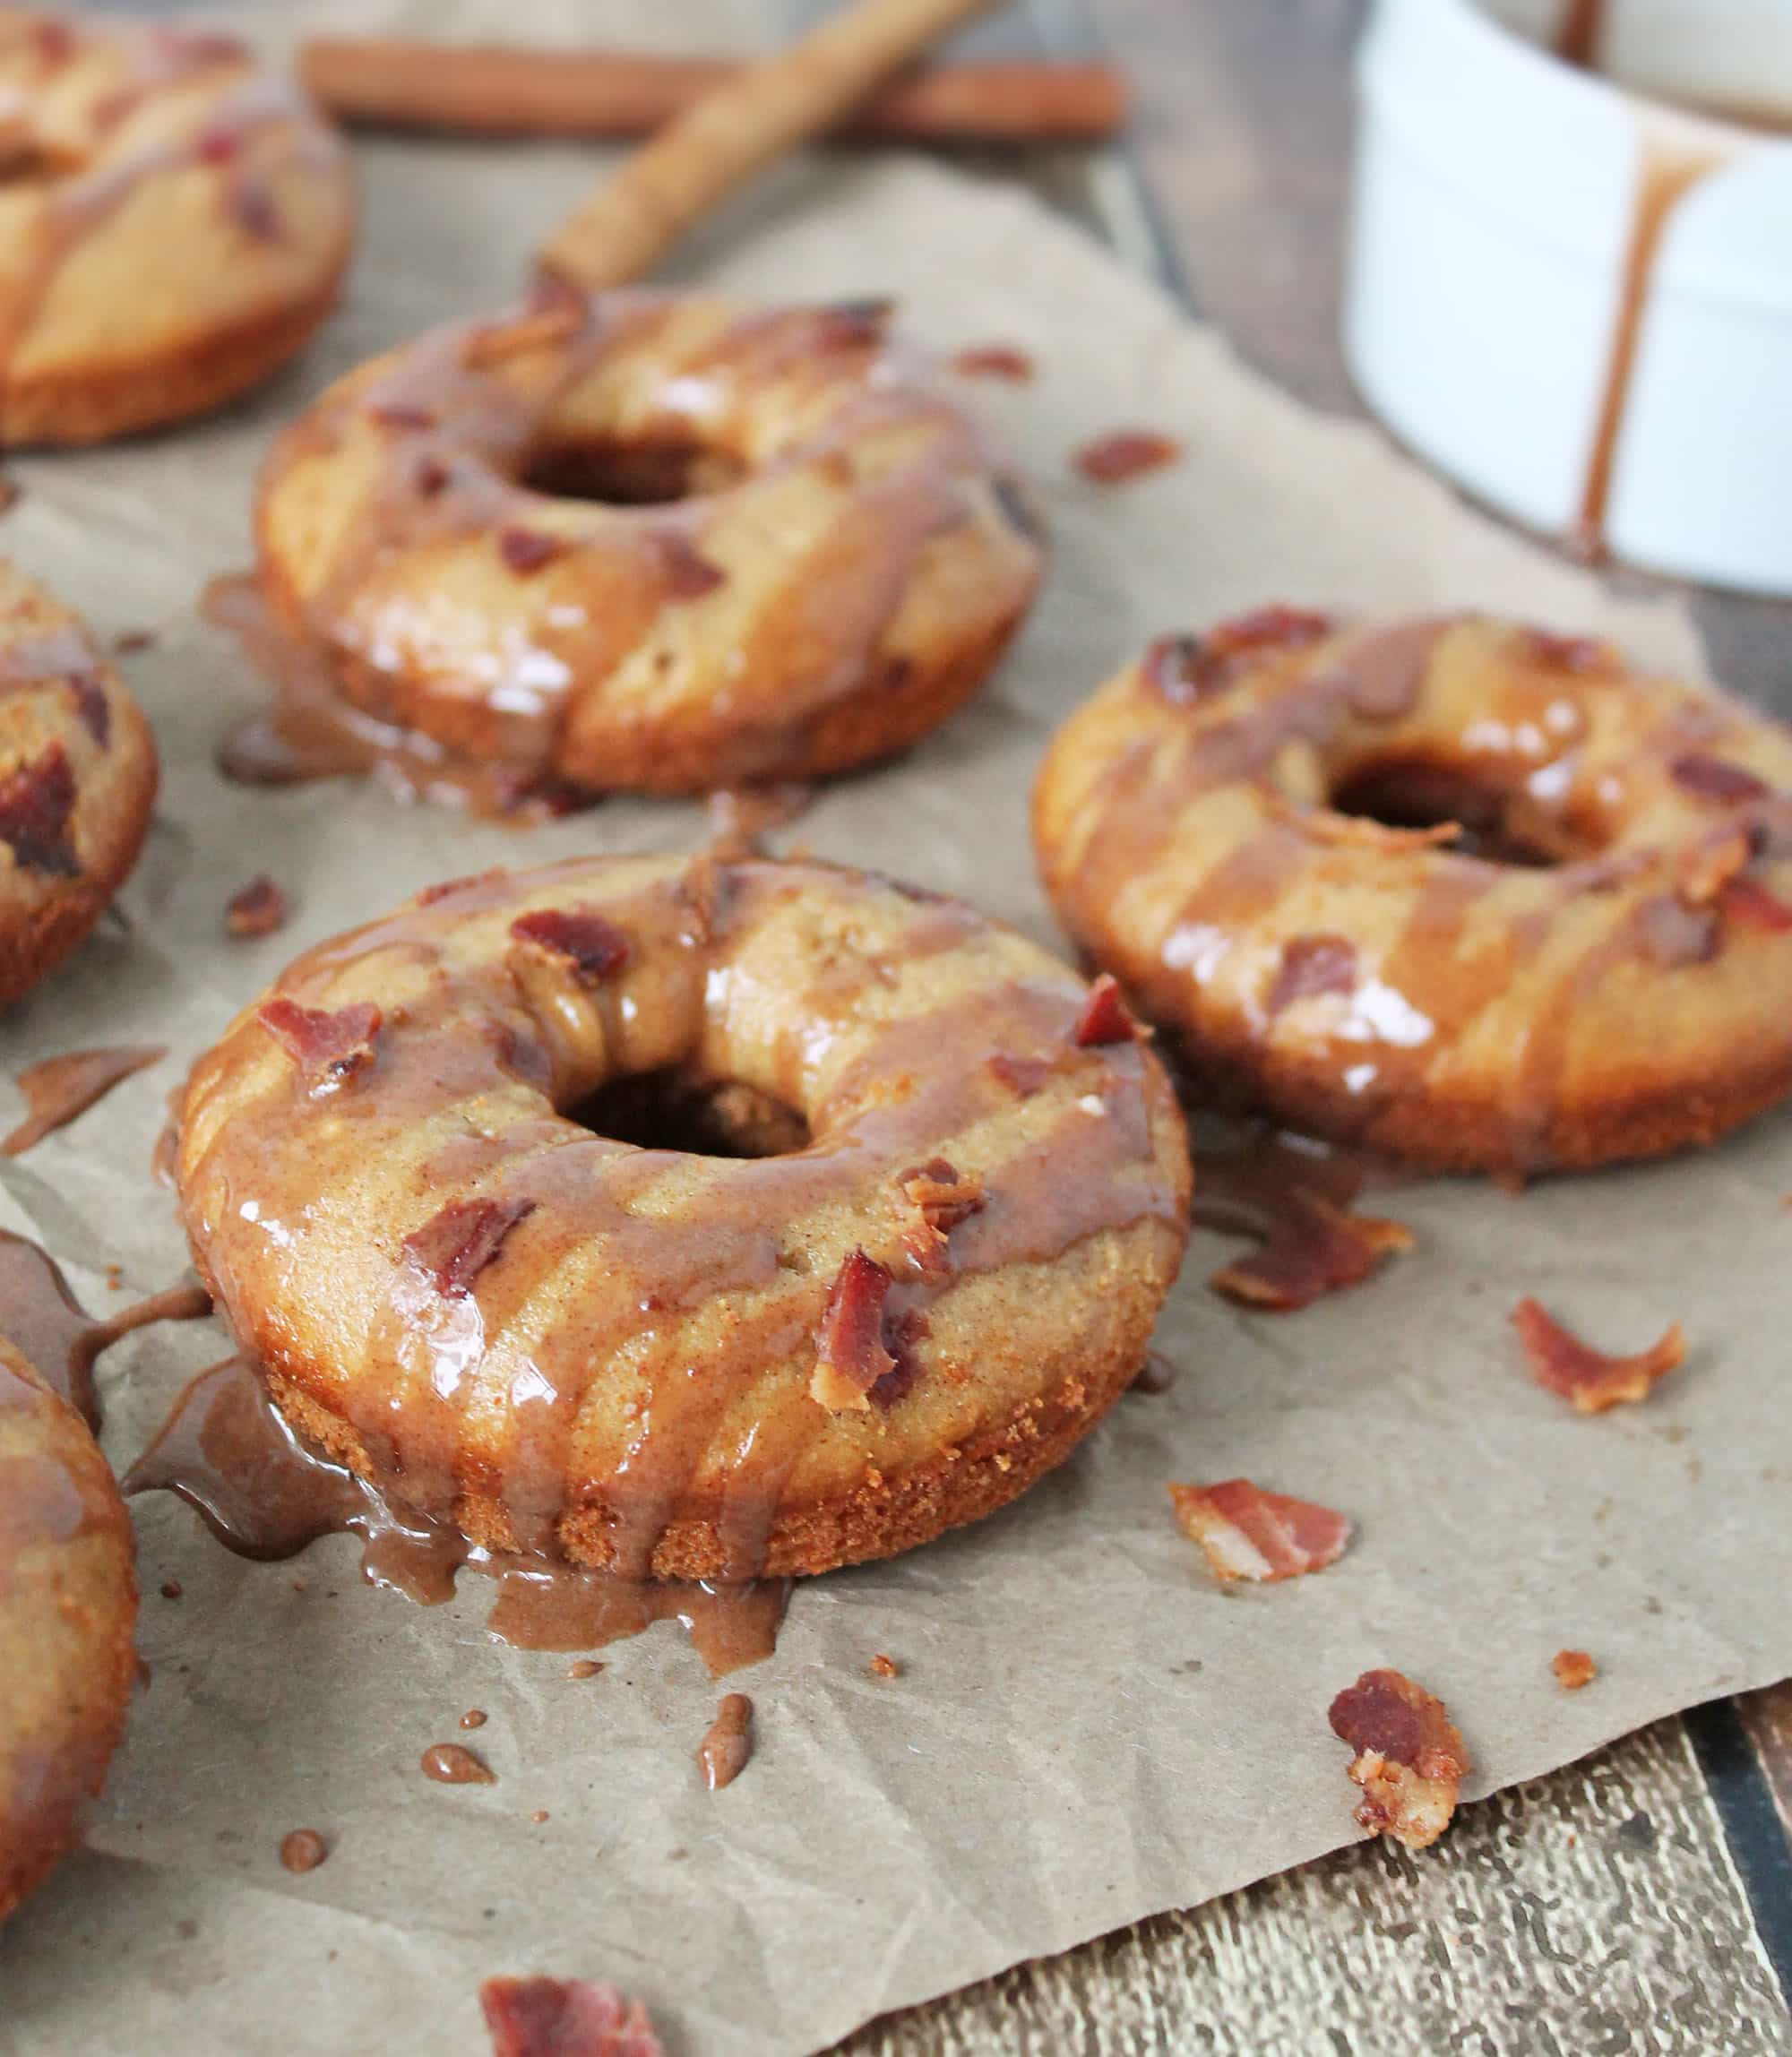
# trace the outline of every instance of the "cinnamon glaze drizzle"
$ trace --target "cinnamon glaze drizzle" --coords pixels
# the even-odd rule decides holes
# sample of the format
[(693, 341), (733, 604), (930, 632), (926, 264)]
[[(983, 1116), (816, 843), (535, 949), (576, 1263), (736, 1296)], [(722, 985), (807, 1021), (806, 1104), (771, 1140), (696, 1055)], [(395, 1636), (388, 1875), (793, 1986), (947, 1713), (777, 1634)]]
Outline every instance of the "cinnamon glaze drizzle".
[(195, 1320), (211, 1313), (211, 1297), (198, 1286), (175, 1286), (99, 1320), (82, 1310), (60, 1268), (43, 1248), (24, 1236), (0, 1229), (0, 1332), (60, 1396), (76, 1408), (91, 1428), (98, 1428), (100, 1417), (92, 1373), (98, 1356), (109, 1346), (134, 1330), (159, 1321)]
[(17, 1083), (28, 1104), (28, 1117), (0, 1141), (0, 1155), (18, 1157), (90, 1108), (125, 1079), (159, 1061), (167, 1053), (163, 1046), (119, 1046), (68, 1053), (27, 1067), (17, 1075)]
[(475, 1570), (498, 1583), (487, 1626), (494, 1638), (517, 1648), (547, 1651), (584, 1650), (638, 1634), (658, 1621), (679, 1620), (713, 1677), (770, 1657), (788, 1597), (789, 1580), (763, 1579), (728, 1585), (625, 1578), (544, 1558), (510, 1557), (483, 1550), (450, 1525), (394, 1508), (375, 1487), (297, 1435), (275, 1407), (254, 1363), (238, 1354), (198, 1373), (182, 1390), (160, 1429), (124, 1477), (125, 1495), (169, 1490), (196, 1510), (216, 1538), (237, 1555), (262, 1562), (288, 1560), (326, 1535), (352, 1533), (362, 1540), (362, 1578), (426, 1606), (451, 1600), (460, 1570)]

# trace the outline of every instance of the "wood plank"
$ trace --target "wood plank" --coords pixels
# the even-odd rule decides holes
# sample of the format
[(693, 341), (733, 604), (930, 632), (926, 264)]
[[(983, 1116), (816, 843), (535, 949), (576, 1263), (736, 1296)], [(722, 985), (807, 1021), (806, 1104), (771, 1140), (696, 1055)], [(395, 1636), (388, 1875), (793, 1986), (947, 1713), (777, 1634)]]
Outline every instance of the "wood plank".
[(1427, 2057), (1453, 2049), (1485, 2057), (1531, 2057), (1570, 2051), (1719, 2051), (1744, 2057), (1792, 2049), (1792, 2019), (1757, 1941), (1715, 1812), (1679, 1722), (1661, 1722), (1581, 1764), (1464, 1810), (1440, 1846), (1417, 1857), (1386, 1846), (1361, 1846), (1185, 1914), (1166, 1915), (867, 2027), (839, 2047), (842, 2057), (985, 2057), (1005, 2052), (1130, 2057), (1140, 2051), (1203, 2051), (1216, 2057)]

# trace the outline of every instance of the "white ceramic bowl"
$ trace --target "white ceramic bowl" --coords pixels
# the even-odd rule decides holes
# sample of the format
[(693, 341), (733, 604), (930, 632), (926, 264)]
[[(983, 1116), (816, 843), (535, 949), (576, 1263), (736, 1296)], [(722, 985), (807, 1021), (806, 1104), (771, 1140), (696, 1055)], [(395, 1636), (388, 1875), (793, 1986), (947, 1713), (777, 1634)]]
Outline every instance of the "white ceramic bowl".
[[(1345, 312), (1346, 354), (1363, 395), (1400, 438), (1479, 496), (1539, 530), (1604, 544), (1618, 558), (1752, 592), (1792, 595), (1792, 138), (1687, 113), (1557, 58), (1544, 42), (1566, 0), (1495, 0), (1506, 22), (1467, 0), (1379, 0), (1358, 59), (1361, 117)], [(1607, 0), (1601, 59), (1659, 91), (1792, 114), (1792, 0)], [(1654, 250), (1638, 247), (1643, 190), (1676, 164), (1699, 170), (1663, 214)]]

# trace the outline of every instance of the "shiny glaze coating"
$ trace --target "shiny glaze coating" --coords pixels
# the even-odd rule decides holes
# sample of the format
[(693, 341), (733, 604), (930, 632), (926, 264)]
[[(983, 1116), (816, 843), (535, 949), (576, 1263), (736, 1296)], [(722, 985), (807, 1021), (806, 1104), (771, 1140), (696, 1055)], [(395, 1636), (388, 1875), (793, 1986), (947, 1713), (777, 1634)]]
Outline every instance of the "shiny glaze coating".
[[(727, 1577), (811, 1571), (909, 1547), (1002, 1504), (1071, 1450), (1136, 1373), (1186, 1238), (1187, 1140), (1167, 1076), (1141, 1040), (1078, 1045), (1088, 989), (1038, 947), (960, 904), (822, 864), (727, 861), (595, 857), (451, 884), (301, 958), (196, 1065), (180, 1113), (177, 1160), (181, 1206), (200, 1269), (289, 1418), (404, 1505), (452, 1521), (487, 1547), (556, 1554), (631, 1576)], [(617, 1080), (645, 1078), (704, 1108), (738, 1157), (634, 1147), (570, 1117)], [(870, 1316), (875, 1385), (824, 1399), (821, 1338), (850, 1373), (857, 1321), (841, 1283), (881, 1275)]]
[(87, 935), (132, 869), (147, 830), (159, 779), (154, 744), (145, 718), (79, 619), (64, 605), (0, 559), (0, 1006), (15, 1000), (73, 951)]
[(752, 311), (710, 295), (630, 290), (585, 297), (554, 289), (514, 314), (434, 331), (342, 379), (280, 437), (263, 471), (255, 521), (261, 585), (288, 637), (323, 656), (336, 690), (363, 715), (417, 734), (460, 758), (504, 766), (519, 781), (673, 793), (839, 771), (906, 746), (952, 713), (980, 684), (1031, 599), (1043, 559), (1016, 496), (933, 371), (891, 347), (881, 305)]
[[(1165, 639), (1098, 693), (1055, 737), (1035, 788), (1035, 840), (1047, 891), (1076, 942), (1177, 1039), (1200, 1086), (1266, 1107), (1284, 1122), (1440, 1166), (1525, 1173), (1641, 1157), (1710, 1141), (1792, 1089), (1792, 735), (1715, 690), (1641, 674), (1607, 646), (1473, 617), (1340, 624), (1274, 607), (1195, 637)], [(1338, 810), (1338, 801), (1413, 822), (1405, 829)]]
[(0, 140), (13, 173), (0, 192), (0, 440), (7, 443), (84, 443), (168, 423), (220, 405), (264, 377), (300, 348), (332, 306), (354, 233), (353, 192), (343, 146), (296, 87), (259, 69), (246, 46), (217, 33), (11, 8), (0, 10)]
[(124, 1727), (135, 1664), (133, 1644), (136, 1601), (133, 1532), (110, 1471), (83, 1423), (8, 1342), (0, 1339), (0, 1920), (5, 1917), (57, 1860), (78, 1842), (84, 1803), (99, 1790)]

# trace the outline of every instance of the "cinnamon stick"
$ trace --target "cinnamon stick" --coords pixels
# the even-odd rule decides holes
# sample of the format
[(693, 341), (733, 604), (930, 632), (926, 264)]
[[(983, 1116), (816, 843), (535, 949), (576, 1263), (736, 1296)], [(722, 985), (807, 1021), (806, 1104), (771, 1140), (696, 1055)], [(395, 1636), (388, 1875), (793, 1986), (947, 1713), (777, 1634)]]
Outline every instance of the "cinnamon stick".
[[(653, 133), (743, 68), (725, 60), (660, 56), (609, 49), (551, 49), (493, 44), (444, 45), (402, 38), (316, 38), (302, 45), (298, 66), (308, 90), (332, 116), (350, 125), (507, 139), (640, 140)], [(918, 72), (894, 82), (843, 119), (831, 133), (844, 141), (885, 143), (1056, 145), (1099, 143), (1117, 134), (1127, 118), (1129, 95), (1117, 70), (1098, 63), (1013, 62), (960, 65)]]
[(624, 283), (647, 272), (703, 213), (801, 142), (823, 133), (942, 35), (991, 5), (994, 0), (856, 0), (780, 53), (749, 65), (702, 97), (637, 151), (563, 224), (539, 254), (543, 271), (587, 289)]

